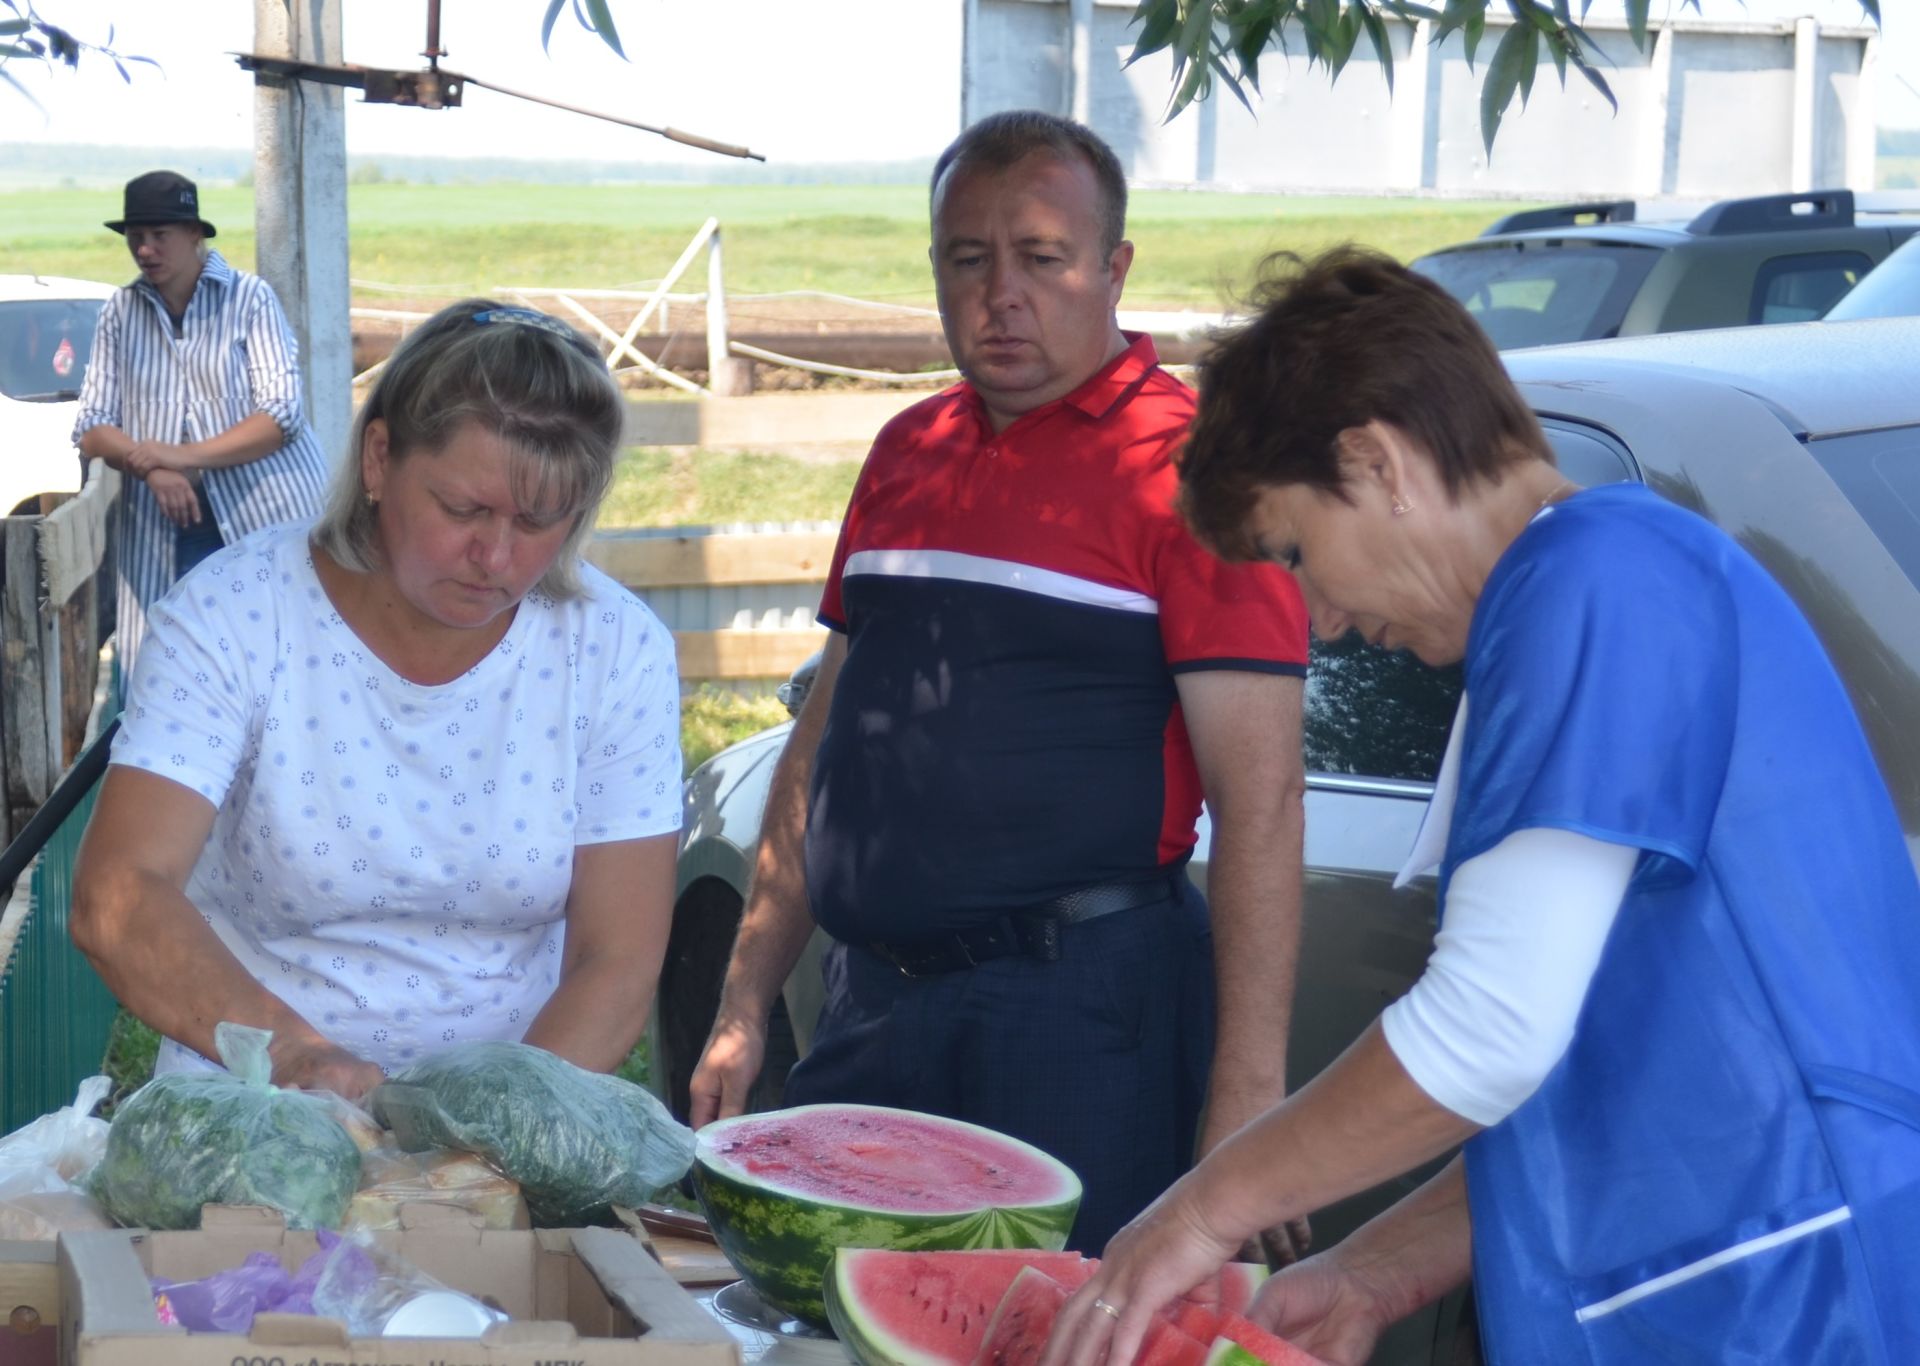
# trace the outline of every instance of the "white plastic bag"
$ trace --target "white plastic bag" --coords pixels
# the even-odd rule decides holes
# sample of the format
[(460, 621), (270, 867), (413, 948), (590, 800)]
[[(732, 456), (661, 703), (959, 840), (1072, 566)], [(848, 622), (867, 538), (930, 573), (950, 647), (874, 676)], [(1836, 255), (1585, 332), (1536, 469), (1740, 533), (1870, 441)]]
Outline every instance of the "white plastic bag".
[(72, 1105), (43, 1116), (0, 1139), (0, 1240), (51, 1241), (59, 1232), (112, 1227), (102, 1209), (78, 1185), (79, 1177), (94, 1166), (105, 1151), (109, 1123), (92, 1115), (111, 1089), (110, 1078), (96, 1075), (81, 1082)]

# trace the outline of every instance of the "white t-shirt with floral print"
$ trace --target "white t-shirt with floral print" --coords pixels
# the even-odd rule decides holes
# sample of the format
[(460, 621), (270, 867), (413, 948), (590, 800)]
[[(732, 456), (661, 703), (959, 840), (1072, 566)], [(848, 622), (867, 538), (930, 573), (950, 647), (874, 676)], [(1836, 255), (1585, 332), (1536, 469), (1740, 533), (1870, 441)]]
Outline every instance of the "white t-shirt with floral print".
[[(675, 832), (681, 820), (677, 677), (671, 635), (639, 600), (599, 571), (584, 565), (585, 594), (564, 602), (531, 592), (498, 646), (457, 681), (429, 688), (405, 681), (374, 655), (335, 612), (313, 569), (305, 524), (259, 531), (207, 559), (154, 606), (111, 761), (159, 774), (199, 793), (219, 809), (185, 893), (246, 969), (332, 1041), (392, 1072), (455, 1041), (520, 1038), (557, 984), (574, 847)], [(167, 1040), (157, 1066), (161, 1072), (208, 1065), (198, 1054)]]

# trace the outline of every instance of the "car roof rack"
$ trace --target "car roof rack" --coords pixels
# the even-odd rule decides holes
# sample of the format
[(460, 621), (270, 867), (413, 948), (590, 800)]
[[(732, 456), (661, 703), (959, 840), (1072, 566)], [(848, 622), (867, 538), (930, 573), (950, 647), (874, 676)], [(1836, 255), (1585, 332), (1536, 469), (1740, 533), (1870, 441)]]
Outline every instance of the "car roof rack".
[(1506, 233), (1560, 227), (1586, 226), (1594, 224), (1634, 221), (1637, 206), (1633, 200), (1614, 200), (1570, 203), (1512, 213), (1497, 220), (1482, 232), (1483, 237)]
[(1856, 198), (1851, 190), (1835, 189), (1724, 200), (1707, 208), (1688, 224), (1688, 231), (1697, 236), (1723, 236), (1762, 232), (1802, 230), (1811, 227), (1853, 227)]

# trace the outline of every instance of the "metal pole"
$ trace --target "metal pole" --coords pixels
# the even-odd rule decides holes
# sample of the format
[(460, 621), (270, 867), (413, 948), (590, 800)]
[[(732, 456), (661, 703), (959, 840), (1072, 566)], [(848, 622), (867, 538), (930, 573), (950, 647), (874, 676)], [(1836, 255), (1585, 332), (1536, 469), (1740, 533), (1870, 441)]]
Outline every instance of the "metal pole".
[(440, 42), (440, 0), (428, 0), (426, 49), (420, 54), (428, 59), (431, 64), (436, 65), (439, 58), (447, 55)]
[(717, 226), (708, 239), (707, 340), (710, 391), (717, 396), (737, 396), (750, 393), (753, 386), (752, 361), (732, 356), (729, 344), (723, 261), (722, 232)]

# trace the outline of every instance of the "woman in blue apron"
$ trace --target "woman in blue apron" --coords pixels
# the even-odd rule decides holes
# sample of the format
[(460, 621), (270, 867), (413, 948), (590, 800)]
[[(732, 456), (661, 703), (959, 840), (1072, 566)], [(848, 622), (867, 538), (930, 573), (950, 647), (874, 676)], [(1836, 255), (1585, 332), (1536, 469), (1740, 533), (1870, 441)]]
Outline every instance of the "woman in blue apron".
[(1772, 1362), (1903, 1363), (1920, 1357), (1920, 888), (1890, 801), (1847, 697), (1809, 626), (1779, 586), (1729, 536), (1638, 484), (1579, 490), (1559, 475), (1542, 432), (1469, 315), (1437, 287), (1381, 256), (1351, 248), (1275, 270), (1256, 317), (1209, 358), (1181, 485), (1186, 514), (1202, 538), (1227, 558), (1270, 558), (1293, 567), (1322, 638), (1352, 631), (1435, 665), (1464, 662), (1465, 696), (1407, 876), (1439, 868), (1441, 929), (1421, 980), (1322, 1075), (1231, 1139), (1113, 1239), (1097, 1277), (1061, 1311), (1047, 1366), (1129, 1359), (1155, 1309), (1232, 1257), (1245, 1238), (1465, 1146), (1441, 1174), (1338, 1246), (1273, 1278), (1254, 1316), (1333, 1363), (1365, 1362), (1383, 1327), (1473, 1278), (1486, 1357), (1496, 1363)]

